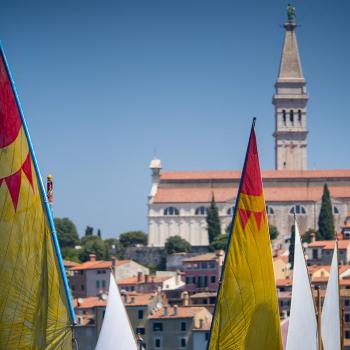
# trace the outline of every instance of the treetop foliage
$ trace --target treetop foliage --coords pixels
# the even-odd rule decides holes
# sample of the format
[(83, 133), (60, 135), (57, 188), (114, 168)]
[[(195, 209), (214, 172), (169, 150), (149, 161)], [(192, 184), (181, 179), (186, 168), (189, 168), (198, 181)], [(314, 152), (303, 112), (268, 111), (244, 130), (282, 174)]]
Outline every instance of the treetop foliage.
[(191, 246), (189, 242), (181, 237), (177, 235), (176, 236), (172, 236), (167, 239), (165, 243), (165, 251), (169, 254), (184, 252), (190, 252), (191, 250)]
[(325, 183), (322, 197), (322, 201), (321, 208), (318, 221), (318, 231), (317, 240), (335, 240), (335, 232), (333, 212), (332, 204), (329, 191), (327, 184)]
[(221, 228), (219, 215), (218, 213), (218, 209), (216, 205), (215, 199), (213, 193), (211, 203), (208, 209), (206, 218), (208, 234), (209, 242), (210, 244), (217, 237), (222, 234), (221, 233)]

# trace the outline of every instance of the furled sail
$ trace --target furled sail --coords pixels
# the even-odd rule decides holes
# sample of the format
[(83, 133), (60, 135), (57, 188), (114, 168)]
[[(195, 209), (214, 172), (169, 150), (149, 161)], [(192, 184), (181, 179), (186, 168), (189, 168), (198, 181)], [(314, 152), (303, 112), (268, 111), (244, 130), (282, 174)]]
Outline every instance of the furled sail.
[(66, 279), (55, 232), (50, 209), (48, 205), (26, 125), (9, 71), (3, 51), (0, 45), (0, 238), (0, 349), (16, 350), (21, 349), (72, 349), (72, 332), (71, 327), (74, 320), (74, 312), (71, 306)]
[(236, 203), (236, 207), (227, 248), (225, 261), (215, 309), (208, 349), (213, 350), (281, 350), (282, 346), (279, 313), (272, 258), (270, 241), (257, 147), (255, 133), (253, 124), (250, 136), (239, 192)]
[(317, 338), (317, 324), (315, 312), (315, 307), (309, 279), (302, 246), (298, 226), (295, 219), (295, 241), (294, 254), (293, 277), (293, 285), (292, 294), (290, 315), (287, 339), (287, 350), (302, 350), (300, 349), (316, 350), (318, 345)]
[(105, 314), (102, 326), (96, 348), (96, 350), (114, 350), (117, 348), (120, 350), (137, 350), (137, 346), (133, 331), (132, 331), (128, 316), (122, 301), (119, 291), (112, 273), (111, 272), (110, 278), (109, 291), (107, 305)]
[(330, 275), (328, 282), (324, 301), (322, 311), (321, 324), (323, 347), (324, 350), (341, 350), (341, 344), (340, 309), (339, 290), (339, 283), (338, 260), (338, 251), (337, 244), (335, 244), (331, 266)]

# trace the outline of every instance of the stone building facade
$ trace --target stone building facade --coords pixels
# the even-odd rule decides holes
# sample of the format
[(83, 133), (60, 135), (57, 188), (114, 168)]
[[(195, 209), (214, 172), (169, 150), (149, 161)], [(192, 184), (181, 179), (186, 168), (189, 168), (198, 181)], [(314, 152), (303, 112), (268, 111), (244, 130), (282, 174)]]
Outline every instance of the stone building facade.
[[(308, 95), (306, 91), (306, 81), (303, 74), (295, 32), (296, 24), (288, 22), (284, 25), (285, 35), (279, 71), (272, 102), (275, 108), (275, 130), (273, 134), (275, 141), (275, 170), (262, 171), (263, 183), (269, 223), (277, 227), (282, 241), (290, 235), (294, 213), (298, 218), (299, 227), (302, 233), (309, 229), (316, 230), (324, 184), (328, 184), (332, 200), (336, 229), (339, 230), (347, 216), (350, 208), (350, 170), (307, 170), (307, 109)], [(149, 247), (162, 247), (169, 236), (179, 235), (195, 246), (208, 246), (208, 239), (206, 223), (206, 213), (213, 193), (219, 210), (223, 233), (231, 221), (240, 179), (240, 171), (171, 172), (162, 170), (160, 159), (153, 159), (150, 165), (152, 176), (152, 185), (148, 200)]]

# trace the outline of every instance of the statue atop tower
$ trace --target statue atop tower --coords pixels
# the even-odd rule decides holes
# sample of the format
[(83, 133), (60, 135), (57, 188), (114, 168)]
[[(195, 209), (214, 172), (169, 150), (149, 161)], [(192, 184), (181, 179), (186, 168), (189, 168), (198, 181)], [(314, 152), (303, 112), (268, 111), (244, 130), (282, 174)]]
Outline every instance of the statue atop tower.
[(295, 8), (289, 4), (287, 10), (287, 21), (284, 25), (285, 31), (285, 35), (280, 64), (278, 77), (275, 86), (275, 92), (272, 103), (275, 107), (275, 131), (273, 135), (275, 139), (275, 166), (276, 170), (307, 170), (307, 108), (308, 95), (306, 91), (306, 81), (303, 74), (295, 31), (296, 26), (295, 17)]

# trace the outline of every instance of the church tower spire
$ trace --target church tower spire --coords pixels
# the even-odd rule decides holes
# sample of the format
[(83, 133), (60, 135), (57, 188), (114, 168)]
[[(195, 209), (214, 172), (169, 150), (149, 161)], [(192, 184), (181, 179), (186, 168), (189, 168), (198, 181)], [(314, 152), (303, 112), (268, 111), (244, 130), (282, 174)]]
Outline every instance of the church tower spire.
[(275, 168), (278, 170), (303, 170), (307, 169), (307, 134), (308, 134), (306, 121), (307, 117), (307, 111), (306, 107), (308, 99), (308, 95), (306, 91), (306, 82), (303, 75), (299, 54), (295, 30), (296, 26), (295, 17), (295, 9), (290, 5), (288, 5), (288, 20), (284, 25), (285, 31), (285, 35), (280, 64), (278, 77), (275, 86), (275, 92), (272, 103), (275, 107), (275, 131), (273, 135), (275, 139)]

